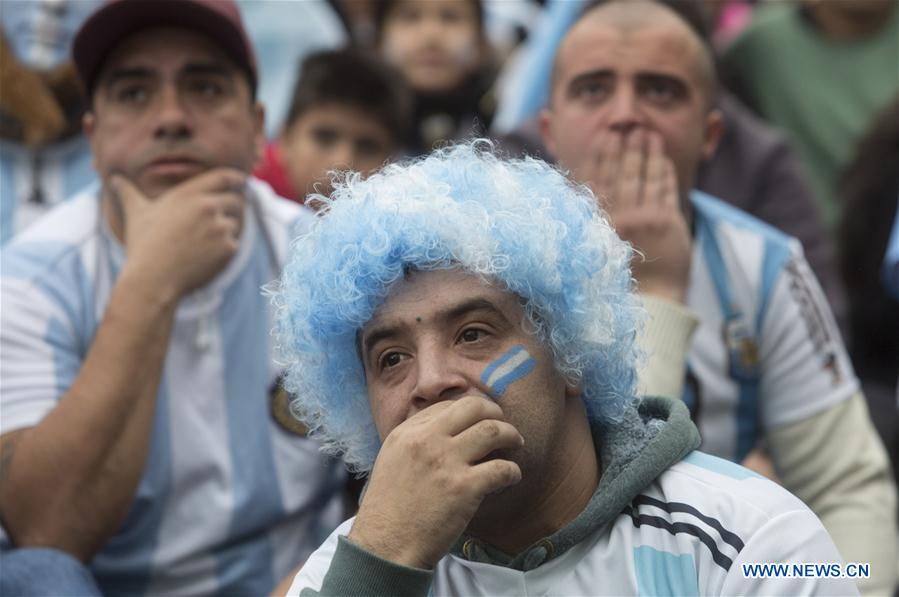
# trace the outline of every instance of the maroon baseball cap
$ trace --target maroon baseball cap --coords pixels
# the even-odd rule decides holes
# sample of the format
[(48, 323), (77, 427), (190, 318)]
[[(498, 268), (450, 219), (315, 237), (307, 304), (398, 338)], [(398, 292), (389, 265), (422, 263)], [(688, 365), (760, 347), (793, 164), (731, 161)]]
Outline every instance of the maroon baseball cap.
[(86, 93), (91, 97), (101, 69), (110, 51), (129, 35), (146, 28), (156, 26), (173, 26), (184, 27), (205, 34), (220, 45), (226, 52), (247, 74), (251, 91), (255, 95), (258, 78), (255, 55), (243, 24), (239, 9), (233, 0), (108, 0), (105, 4), (89, 17), (80, 28), (73, 41), (73, 60)]

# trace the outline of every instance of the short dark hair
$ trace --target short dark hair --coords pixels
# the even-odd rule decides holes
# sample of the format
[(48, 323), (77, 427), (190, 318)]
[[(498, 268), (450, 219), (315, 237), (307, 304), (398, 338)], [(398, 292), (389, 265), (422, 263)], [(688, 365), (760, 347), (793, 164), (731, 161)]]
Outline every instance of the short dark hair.
[[(380, 42), (385, 23), (389, 15), (398, 3), (405, 0), (374, 0), (374, 8), (373, 13), (374, 17), (375, 39)], [(475, 9), (478, 33), (483, 37), (484, 33), (484, 9), (482, 0), (469, 0)]]
[[(699, 2), (695, 0), (646, 0), (666, 8), (684, 23), (695, 36), (699, 44), (703, 57), (707, 62), (707, 72), (703, 78), (708, 78), (705, 82), (708, 104), (710, 108), (716, 104), (719, 93), (719, 69), (716, 54), (711, 44), (711, 25)], [(618, 2), (623, 0), (589, 0), (568, 29), (570, 31), (578, 23), (599, 7)], [(557, 68), (557, 57), (553, 64), (552, 84), (554, 87)]]
[(286, 129), (305, 113), (313, 108), (336, 104), (353, 108), (371, 115), (391, 133), (398, 145), (405, 137), (411, 117), (411, 97), (400, 75), (391, 67), (379, 59), (355, 49), (350, 48), (340, 50), (319, 52), (307, 56), (302, 62), (285, 124)]
[[(699, 3), (694, 0), (653, 0), (667, 7), (677, 14), (682, 20), (686, 22), (703, 43), (707, 45), (710, 51), (712, 51), (710, 42), (711, 36), (711, 26), (706, 14)], [(609, 3), (611, 0), (589, 0), (585, 5), (579, 14), (578, 20), (598, 6)]]

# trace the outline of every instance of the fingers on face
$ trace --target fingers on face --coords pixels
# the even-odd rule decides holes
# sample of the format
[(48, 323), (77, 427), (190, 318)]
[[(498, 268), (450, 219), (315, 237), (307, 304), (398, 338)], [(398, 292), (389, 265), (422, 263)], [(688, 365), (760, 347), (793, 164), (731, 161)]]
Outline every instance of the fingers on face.
[(489, 420), (503, 421), (505, 416), (498, 404), (486, 397), (477, 395), (468, 395), (456, 400), (442, 401), (426, 409), (422, 413), (430, 411), (440, 418), (439, 424), (442, 431), (452, 436), (456, 436), (474, 425), (480, 421)]
[(238, 170), (230, 168), (214, 168), (187, 180), (181, 184), (184, 188), (196, 191), (207, 192), (234, 192), (243, 196), (247, 182), (247, 174)]
[(116, 209), (121, 210), (121, 215), (127, 218), (129, 213), (141, 208), (148, 200), (134, 183), (124, 175), (115, 173), (110, 176), (106, 183), (106, 187), (111, 195), (115, 200)]
[(519, 465), (509, 460), (495, 459), (472, 466), (471, 485), (473, 490), (480, 495), (486, 495), (516, 484), (522, 480), (522, 473)]
[(220, 178), (216, 177), (208, 179), (203, 183), (210, 185), (203, 190), (196, 190), (196, 196), (203, 197), (205, 208), (212, 217), (216, 225), (224, 232), (226, 237), (232, 240), (236, 243), (239, 238), (245, 203), (245, 187), (232, 174), (228, 173)]
[(167, 204), (180, 211), (185, 207), (185, 201), (191, 202), (200, 209), (200, 212), (216, 219), (223, 219), (231, 221), (228, 225), (239, 228), (244, 208), (247, 185), (247, 174), (231, 168), (216, 168), (202, 173), (183, 182), (169, 190), (158, 204)]
[(612, 194), (616, 189), (616, 182), (619, 175), (624, 139), (620, 133), (606, 130), (601, 132), (598, 136), (596, 147), (596, 158), (598, 163), (595, 183), (600, 187), (596, 191), (606, 194)]
[(128, 199), (137, 196), (142, 196), (142, 194), (135, 184), (124, 175), (122, 174), (114, 173), (109, 178), (107, 183), (111, 192), (121, 199)]
[(217, 169), (205, 173), (187, 182), (195, 184), (194, 193), (210, 196), (215, 206), (215, 212), (219, 217), (228, 221), (230, 226), (234, 226), (235, 230), (239, 228), (244, 209), (246, 193), (246, 176), (241, 172), (229, 169)]
[(679, 189), (677, 181), (677, 175), (672, 161), (666, 155), (662, 161), (663, 165), (662, 180), (663, 181), (661, 193), (663, 206), (670, 210), (680, 211)]
[(622, 214), (636, 208), (646, 207), (655, 210), (660, 206), (668, 208), (679, 209), (676, 174), (672, 161), (665, 151), (663, 137), (656, 132), (639, 129), (630, 133), (624, 141), (619, 168), (616, 174), (616, 181), (613, 187), (612, 197), (615, 215), (620, 218)]
[(667, 187), (667, 173), (670, 161), (664, 151), (663, 141), (660, 135), (653, 133), (648, 135), (646, 157), (645, 182), (644, 201), (654, 206), (666, 203), (666, 194), (670, 191)]
[(637, 129), (629, 134), (625, 140), (617, 186), (614, 199), (620, 206), (640, 206), (643, 202), (643, 196), (646, 155), (646, 133), (641, 129)]
[(484, 419), (464, 430), (453, 438), (454, 443), (467, 462), (474, 463), (488, 456), (492, 451), (505, 449), (509, 450), (522, 447), (524, 440), (517, 429), (509, 423), (495, 419)]
[(220, 213), (225, 217), (230, 219), (239, 220), (243, 213), (245, 198), (244, 193), (233, 190), (223, 191), (218, 193), (216, 198), (219, 204)]
[(239, 238), (240, 230), (240, 223), (237, 218), (224, 215), (221, 215), (219, 224), (224, 232), (226, 237), (236, 242)]

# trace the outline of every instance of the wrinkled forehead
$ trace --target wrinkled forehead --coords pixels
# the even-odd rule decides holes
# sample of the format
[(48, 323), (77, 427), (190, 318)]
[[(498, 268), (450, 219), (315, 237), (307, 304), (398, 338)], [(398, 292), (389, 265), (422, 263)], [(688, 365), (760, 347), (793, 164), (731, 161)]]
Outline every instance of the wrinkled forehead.
[(637, 27), (622, 27), (596, 20), (579, 23), (564, 40), (557, 55), (556, 68), (562, 81), (577, 75), (580, 70), (595, 68), (604, 68), (616, 70), (624, 64), (623, 59), (632, 68), (650, 70), (661, 68), (681, 73), (695, 79), (699, 69), (699, 53), (701, 49), (688, 30), (667, 23), (649, 24)]
[(110, 51), (105, 58), (98, 79), (98, 87), (102, 85), (111, 72), (117, 69), (137, 67), (151, 71), (161, 71), (165, 69), (177, 70), (194, 63), (213, 64), (235, 72), (239, 70), (237, 66), (221, 46), (205, 34), (185, 28), (168, 26), (144, 28), (127, 36)]
[(621, 2), (599, 7), (588, 13), (575, 23), (560, 43), (553, 66), (552, 90), (555, 94), (571, 79), (587, 72), (602, 70), (617, 72), (626, 67), (635, 71), (662, 73), (680, 78), (687, 83), (702, 88), (704, 94), (711, 96), (715, 81), (714, 65), (706, 47), (686, 22), (666, 8), (653, 3), (639, 2), (634, 4), (649, 8), (647, 13), (636, 12), (629, 2)]
[(461, 269), (423, 270), (408, 270), (403, 278), (393, 285), (384, 301), (375, 311), (372, 317), (360, 330), (359, 339), (363, 341), (370, 331), (389, 326), (408, 326), (414, 324), (421, 327), (438, 327), (457, 316), (473, 311), (490, 312), (516, 325), (523, 323), (525, 301), (498, 283)]
[(395, 317), (415, 311), (419, 317), (441, 310), (444, 306), (474, 297), (483, 297), (502, 307), (518, 306), (518, 297), (491, 280), (460, 268), (426, 270), (407, 268), (402, 279), (393, 284), (386, 298), (375, 312), (369, 324), (379, 319)]

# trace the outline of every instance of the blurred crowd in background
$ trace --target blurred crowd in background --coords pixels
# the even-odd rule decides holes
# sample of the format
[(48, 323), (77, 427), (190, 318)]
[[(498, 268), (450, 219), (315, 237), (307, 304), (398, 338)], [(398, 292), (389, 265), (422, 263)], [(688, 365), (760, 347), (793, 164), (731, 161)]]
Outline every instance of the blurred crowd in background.
[[(891, 0), (684, 0), (670, 2), (694, 17), (694, 26), (714, 47), (722, 87), (717, 100), (728, 116), (716, 166), (702, 165), (697, 185), (799, 238), (840, 323), (884, 442), (897, 454), (896, 380), (899, 373), (899, 308), (881, 274), (899, 194), (899, 12)], [(547, 101), (550, 72), (558, 42), (588, 0), (435, 0), (419, 3), (382, 0), (243, 0), (239, 3), (258, 58), (260, 74), (259, 96), (266, 108), (266, 131), (270, 141), (255, 171), (281, 195), (303, 203), (311, 192), (327, 194), (331, 169), (351, 169), (368, 174), (390, 160), (419, 155), (450, 141), (481, 136), (494, 137), (507, 152), (553, 158), (540, 142), (536, 117)], [(17, 0), (2, 4), (3, 39), (0, 104), (0, 199), (3, 243), (50, 208), (94, 181), (89, 148), (81, 132), (83, 100), (69, 57), (71, 37), (99, 1)]]

